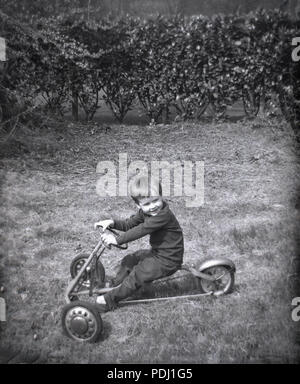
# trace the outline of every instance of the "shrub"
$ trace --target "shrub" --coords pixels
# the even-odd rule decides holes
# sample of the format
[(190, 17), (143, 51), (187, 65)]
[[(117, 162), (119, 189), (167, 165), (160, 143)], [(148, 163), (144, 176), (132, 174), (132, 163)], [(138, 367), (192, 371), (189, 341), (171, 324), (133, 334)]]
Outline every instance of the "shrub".
[(91, 22), (61, 17), (46, 19), (33, 29), (18, 23), (0, 13), (5, 24), (3, 30), (11, 52), (7, 77), (7, 88), (17, 90), (28, 100), (42, 96), (48, 109), (55, 112), (63, 113), (68, 101), (83, 108), (87, 120), (91, 120), (99, 107), (99, 92), (103, 94), (103, 99), (118, 120), (122, 121), (137, 99), (150, 120), (159, 121), (164, 113), (168, 119), (170, 109), (175, 109), (182, 119), (200, 118), (209, 103), (216, 117), (224, 115), (226, 109), (239, 99), (243, 100), (246, 114), (252, 116), (258, 113), (261, 102), (265, 103), (276, 93), (284, 115), (293, 123), (298, 109), (295, 72), (291, 60), (291, 39), (299, 33), (299, 22), (290, 20), (288, 15), (278, 10), (271, 11), (259, 10), (248, 15), (242, 16), (233, 15), (225, 16), (183, 18), (179, 16), (169, 18), (160, 16), (154, 19), (144, 20), (137, 18)]

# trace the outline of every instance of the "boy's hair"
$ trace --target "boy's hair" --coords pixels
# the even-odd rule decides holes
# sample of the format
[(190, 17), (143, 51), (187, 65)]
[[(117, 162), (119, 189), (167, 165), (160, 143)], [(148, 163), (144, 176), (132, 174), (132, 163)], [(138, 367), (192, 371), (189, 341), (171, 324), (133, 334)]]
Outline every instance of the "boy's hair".
[(149, 194), (149, 188), (148, 177), (146, 176), (142, 176), (133, 179), (129, 186), (129, 191), (131, 196), (136, 203), (140, 203), (139, 202), (140, 199), (154, 196), (162, 196), (162, 190), (161, 183), (157, 180), (151, 180), (151, 189)]

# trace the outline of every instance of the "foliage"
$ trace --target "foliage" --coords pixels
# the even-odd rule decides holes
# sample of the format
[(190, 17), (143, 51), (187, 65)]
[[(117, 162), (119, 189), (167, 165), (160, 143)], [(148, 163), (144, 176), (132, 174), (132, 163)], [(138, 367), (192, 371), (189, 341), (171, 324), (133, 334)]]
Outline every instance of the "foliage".
[[(183, 119), (199, 118), (210, 103), (216, 117), (224, 115), (226, 108), (242, 98), (246, 113), (251, 116), (257, 113), (262, 99), (266, 102), (273, 94), (277, 94), (283, 110), (294, 108), (297, 103), (291, 60), (291, 38), (299, 33), (299, 23), (291, 20), (287, 14), (277, 10), (272, 11), (260, 10), (245, 16), (236, 15), (207, 17), (159, 17), (147, 20), (132, 18), (114, 20), (88, 21), (78, 20), (72, 16), (41, 19), (34, 28), (18, 23), (2, 14), (3, 36), (7, 39), (9, 48), (9, 63), (6, 75), (6, 86), (12, 90), (18, 90), (27, 101), (42, 96), (48, 109), (62, 114), (70, 101), (78, 102), (85, 114), (87, 120), (91, 120), (99, 107), (99, 94), (111, 109), (117, 120), (122, 121), (137, 99), (151, 121), (159, 122), (164, 112), (168, 119), (171, 108)], [(289, 103), (284, 102), (287, 98), (282, 96), (283, 91), (290, 90)]]

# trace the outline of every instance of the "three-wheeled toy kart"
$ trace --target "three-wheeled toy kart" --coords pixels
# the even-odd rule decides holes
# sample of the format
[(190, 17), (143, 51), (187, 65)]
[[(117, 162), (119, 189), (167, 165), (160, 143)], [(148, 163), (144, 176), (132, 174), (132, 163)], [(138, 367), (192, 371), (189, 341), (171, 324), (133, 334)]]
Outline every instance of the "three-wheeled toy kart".
[[(101, 239), (90, 254), (79, 254), (72, 260), (70, 268), (71, 280), (67, 287), (65, 295), (65, 299), (67, 303), (62, 310), (62, 325), (65, 332), (69, 337), (77, 341), (84, 342), (95, 342), (99, 337), (103, 329), (103, 325), (101, 315), (98, 309), (97, 303), (91, 302), (91, 298), (105, 293), (114, 288), (109, 288), (105, 287), (105, 270), (100, 258), (106, 248)], [(171, 296), (156, 298), (128, 299), (122, 301), (118, 303), (119, 306), (167, 300), (172, 300), (180, 298), (193, 298), (212, 295), (218, 296), (232, 292), (234, 284), (236, 267), (231, 260), (224, 258), (203, 260), (197, 268), (186, 264), (182, 264), (181, 271), (185, 271), (179, 276), (173, 276), (164, 278), (156, 281), (166, 281), (179, 278), (187, 274), (192, 274), (192, 278), (197, 280), (198, 292), (191, 294), (176, 296)], [(127, 249), (128, 245), (127, 244), (115, 247), (122, 249)], [(106, 228), (117, 236), (119, 235), (114, 229)], [(83, 301), (82, 297), (89, 297)]]

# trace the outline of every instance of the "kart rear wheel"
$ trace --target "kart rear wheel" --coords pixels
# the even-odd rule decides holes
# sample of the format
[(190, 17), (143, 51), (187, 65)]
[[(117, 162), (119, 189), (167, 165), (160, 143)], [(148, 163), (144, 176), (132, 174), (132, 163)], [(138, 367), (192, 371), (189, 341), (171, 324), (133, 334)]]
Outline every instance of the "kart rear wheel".
[[(79, 272), (89, 256), (90, 255), (84, 254), (80, 254), (73, 259), (70, 266), (70, 272), (72, 279), (76, 277)], [(96, 278), (98, 285), (100, 285), (104, 284), (105, 280), (105, 270), (103, 265), (100, 260), (98, 260), (96, 266)], [(90, 287), (90, 283), (91, 273), (86, 271), (82, 276), (82, 286), (88, 288)]]
[(235, 278), (234, 271), (227, 266), (223, 265), (219, 265), (217, 266), (213, 266), (201, 271), (203, 273), (216, 278), (216, 281), (207, 280), (203, 278), (199, 278), (199, 283), (201, 291), (205, 293), (209, 293), (210, 292), (222, 294), (230, 293), (233, 289)]
[(68, 304), (63, 308), (61, 320), (63, 329), (66, 335), (75, 341), (92, 343), (97, 341), (102, 331), (103, 327), (102, 319), (100, 314), (96, 306), (88, 302), (82, 301), (76, 301)]

